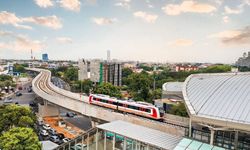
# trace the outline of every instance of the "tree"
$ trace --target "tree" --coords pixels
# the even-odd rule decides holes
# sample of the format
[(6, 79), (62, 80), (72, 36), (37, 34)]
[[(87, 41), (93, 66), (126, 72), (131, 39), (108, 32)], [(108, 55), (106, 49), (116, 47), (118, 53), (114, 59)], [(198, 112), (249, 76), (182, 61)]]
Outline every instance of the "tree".
[(8, 80), (12, 81), (12, 77), (8, 75), (0, 75), (0, 81), (4, 81)]
[(72, 67), (69, 68), (65, 71), (64, 76), (63, 76), (65, 80), (69, 82), (76, 81), (78, 80), (78, 70), (76, 68)]
[(175, 105), (168, 111), (168, 113), (180, 116), (184, 117), (188, 117), (188, 114), (185, 106), (184, 103), (179, 103), (181, 104)]
[(122, 71), (122, 78), (126, 78), (134, 72), (129, 68), (123, 68)]
[(142, 64), (138, 67), (141, 68), (145, 71), (153, 71), (153, 67), (150, 67)]
[(88, 96), (90, 92), (93, 88), (93, 82), (91, 80), (87, 79), (82, 81), (81, 80), (75, 81), (72, 85), (73, 88), (75, 92), (82, 92), (87, 94)]
[(24, 73), (25, 71), (25, 69), (23, 65), (21, 64), (14, 64), (14, 66), (13, 71), (16, 72)]
[(153, 83), (153, 79), (146, 73), (133, 73), (135, 74), (131, 74), (128, 78), (128, 89), (134, 100), (139, 101), (146, 101), (150, 102), (151, 100), (150, 87), (151, 87)]
[(122, 71), (122, 84), (124, 85), (128, 85), (128, 76), (134, 73), (133, 72), (130, 68), (123, 68)]
[(207, 73), (218, 73), (227, 72), (231, 71), (231, 66), (227, 65), (213, 65), (215, 66), (210, 66), (202, 70), (202, 72)]
[(99, 94), (103, 94), (108, 95), (112, 97), (114, 97), (121, 98), (122, 96), (121, 92), (119, 87), (115, 86), (110, 83), (101, 83), (101, 84), (97, 86), (94, 90), (94, 93)]
[(162, 95), (162, 90), (159, 88), (152, 91), (152, 99), (160, 99)]
[(13, 128), (8, 131), (3, 133), (3, 134), (0, 138), (0, 149), (7, 150), (39, 150), (41, 149), (41, 145), (35, 132), (30, 128), (20, 127), (15, 127), (17, 128)]
[(2, 133), (4, 131), (8, 131), (10, 128), (15, 127), (30, 127), (34, 129), (34, 124), (36, 120), (36, 117), (32, 112), (29, 107), (20, 106), (16, 105), (3, 105), (1, 106), (0, 107), (0, 133)]

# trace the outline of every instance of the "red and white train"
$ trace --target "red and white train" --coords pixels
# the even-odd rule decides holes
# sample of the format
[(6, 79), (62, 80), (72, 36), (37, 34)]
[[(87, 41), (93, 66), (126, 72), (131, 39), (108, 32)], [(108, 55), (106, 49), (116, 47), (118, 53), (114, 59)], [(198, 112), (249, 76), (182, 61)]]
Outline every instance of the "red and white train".
[(89, 97), (89, 103), (92, 104), (108, 108), (116, 110), (122, 112), (130, 113), (133, 114), (156, 120), (162, 120), (164, 113), (161, 112), (159, 108), (154, 106), (154, 105), (142, 102), (127, 101), (123, 100), (119, 100), (115, 98), (110, 97), (106, 95), (98, 94), (91, 94)]

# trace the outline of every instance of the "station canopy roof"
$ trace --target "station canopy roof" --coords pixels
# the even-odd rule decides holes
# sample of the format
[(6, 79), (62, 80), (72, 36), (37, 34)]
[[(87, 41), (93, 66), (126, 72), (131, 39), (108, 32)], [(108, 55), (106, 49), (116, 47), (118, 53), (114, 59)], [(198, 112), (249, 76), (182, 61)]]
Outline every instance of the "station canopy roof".
[(118, 120), (119, 121), (115, 121), (97, 126), (97, 128), (112, 132), (116, 134), (122, 135), (122, 136), (139, 141), (156, 147), (168, 150), (170, 149), (174, 149), (181, 140), (182, 138), (171, 135), (160, 131), (148, 128), (134, 124), (131, 123)]
[(188, 77), (184, 83), (183, 92), (184, 100), (192, 119), (201, 121), (202, 123), (206, 123), (218, 125), (223, 127), (240, 129), (245, 130), (250, 130), (250, 72), (246, 73), (231, 73), (199, 74), (195, 74)]
[(224, 150), (226, 149), (215, 146), (204, 143), (197, 141), (185, 138), (183, 138), (174, 149), (175, 150)]

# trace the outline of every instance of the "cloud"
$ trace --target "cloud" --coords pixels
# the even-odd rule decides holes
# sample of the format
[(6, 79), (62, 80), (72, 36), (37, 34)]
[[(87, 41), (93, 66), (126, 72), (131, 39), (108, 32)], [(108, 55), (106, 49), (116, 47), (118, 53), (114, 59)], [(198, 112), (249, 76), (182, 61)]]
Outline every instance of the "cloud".
[(212, 5), (204, 3), (194, 2), (196, 1), (192, 1), (188, 0), (190, 1), (184, 1), (180, 4), (168, 4), (164, 7), (162, 7), (162, 10), (168, 15), (178, 15), (182, 13), (192, 12), (193, 13), (210, 13), (214, 11), (216, 11), (216, 7), (215, 7)]
[(53, 15), (54, 16), (40, 17), (33, 17), (23, 18), (23, 21), (28, 22), (34, 23), (40, 25), (48, 27), (54, 29), (58, 29), (62, 28), (62, 24), (60, 20), (57, 16)]
[(22, 18), (18, 18), (14, 13), (11, 13), (6, 11), (2, 11), (1, 13), (0, 11), (0, 24), (8, 25), (9, 24), (17, 28), (28, 29), (32, 29), (32, 27), (25, 25), (21, 25), (22, 22), (23, 24), (23, 22)]
[(72, 43), (72, 39), (68, 37), (57, 37), (56, 40), (60, 43), (67, 43), (65, 44), (69, 43)]
[(54, 5), (52, 1), (53, 0), (35, 0), (36, 4), (40, 7), (44, 8), (51, 7)]
[(96, 17), (92, 18), (92, 20), (95, 24), (100, 25), (107, 25), (115, 23), (117, 20), (116, 18), (99, 18)]
[(229, 17), (227, 16), (225, 16), (222, 18), (224, 23), (228, 23), (229, 21)]
[(174, 41), (168, 43), (167, 45), (175, 47), (184, 47), (193, 45), (193, 41), (188, 39), (178, 39)]
[(40, 17), (27, 17), (21, 18), (23, 17), (17, 17), (14, 13), (6, 12), (8, 11), (3, 11), (1, 12), (0, 13), (0, 24), (5, 24), (5, 25), (9, 24), (17, 28), (26, 29), (32, 29), (32, 27), (27, 25), (22, 25), (25, 23), (32, 23), (48, 27), (53, 29), (57, 29), (62, 28), (62, 24), (60, 20), (57, 16), (53, 15), (54, 16)]
[(236, 30), (230, 30), (224, 31), (214, 34), (207, 36), (210, 38), (218, 38), (220, 39), (222, 43), (227, 44), (250, 44), (250, 26), (246, 26), (245, 28)]
[(31, 49), (35, 51), (38, 51), (44, 48), (44, 44), (40, 41), (36, 40), (32, 40), (28, 37), (24, 35), (18, 35), (14, 33), (7, 31), (0, 31), (0, 36), (5, 37), (11, 38), (13, 40), (9, 40), (12, 42), (4, 43), (0, 43), (0, 49), (5, 49), (19, 51), (29, 51)]
[(13, 35), (13, 33), (9, 31), (0, 31), (0, 36), (9, 36)]
[(114, 6), (124, 7), (122, 8), (130, 9), (130, 4), (131, 0), (120, 0), (114, 4), (116, 5)]
[(149, 23), (153, 23), (157, 20), (158, 16), (159, 15), (149, 14), (148, 13), (141, 11), (137, 11), (136, 13), (135, 11), (133, 15), (138, 18), (140, 18)]
[(68, 10), (72, 11), (79, 12), (80, 10), (81, 3), (80, 0), (60, 0), (59, 2), (61, 7), (62, 7)]
[(243, 8), (241, 4), (240, 6), (237, 6), (239, 7), (235, 9), (229, 8), (231, 7), (225, 6), (224, 9), (226, 14), (239, 14), (243, 12)]

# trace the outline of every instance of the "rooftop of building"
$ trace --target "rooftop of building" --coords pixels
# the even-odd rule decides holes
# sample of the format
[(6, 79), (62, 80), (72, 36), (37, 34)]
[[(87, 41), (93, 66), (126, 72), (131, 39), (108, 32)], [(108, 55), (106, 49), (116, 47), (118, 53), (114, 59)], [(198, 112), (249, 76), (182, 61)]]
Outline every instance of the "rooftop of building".
[(212, 124), (229, 128), (241, 129), (246, 131), (250, 131), (250, 76), (250, 72), (246, 73), (226, 73), (204, 74), (195, 74), (188, 77), (184, 83), (183, 94), (186, 106), (187, 106), (189, 114), (192, 119), (206, 124)]
[(162, 85), (162, 89), (165, 91), (174, 92), (182, 92), (182, 90), (183, 82), (167, 82)]
[(134, 124), (118, 120), (119, 121), (116, 121), (100, 125), (97, 126), (97, 128), (112, 132), (126, 137), (132, 139), (151, 145), (159, 148), (166, 149), (174, 149), (181, 140), (182, 138), (171, 135), (160, 131), (148, 128)]

